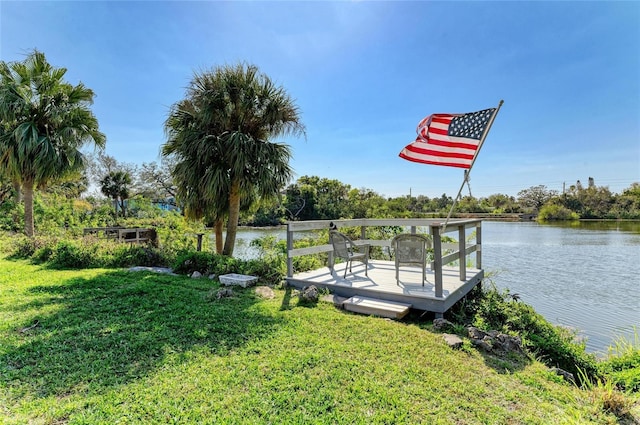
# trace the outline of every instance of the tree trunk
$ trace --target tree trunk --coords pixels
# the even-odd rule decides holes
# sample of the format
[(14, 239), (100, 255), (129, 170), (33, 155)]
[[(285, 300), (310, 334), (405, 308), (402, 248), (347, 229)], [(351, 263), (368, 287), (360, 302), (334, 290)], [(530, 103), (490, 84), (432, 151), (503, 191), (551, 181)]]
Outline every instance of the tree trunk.
[(224, 222), (222, 218), (218, 218), (215, 222), (214, 226), (216, 246), (216, 253), (218, 254), (222, 254), (223, 250), (223, 228)]
[(120, 205), (121, 213), (123, 218), (126, 218), (126, 212), (125, 199), (120, 198)]
[(223, 251), (223, 255), (233, 256), (233, 254), (239, 219), (240, 201), (240, 183), (238, 179), (235, 179), (231, 185), (229, 196), (229, 215), (227, 225), (227, 232)]
[(12, 181), (13, 188), (15, 192), (15, 204), (17, 205), (22, 202), (22, 191), (20, 182), (16, 180)]
[(32, 181), (23, 181), (24, 199), (24, 207), (25, 211), (24, 214), (25, 226), (24, 230), (26, 235), (29, 237), (33, 237), (35, 232), (34, 227), (33, 197), (34, 193), (34, 185)]
[(118, 218), (118, 204), (118, 199), (117, 197), (113, 199), (114, 207), (114, 220), (117, 226)]

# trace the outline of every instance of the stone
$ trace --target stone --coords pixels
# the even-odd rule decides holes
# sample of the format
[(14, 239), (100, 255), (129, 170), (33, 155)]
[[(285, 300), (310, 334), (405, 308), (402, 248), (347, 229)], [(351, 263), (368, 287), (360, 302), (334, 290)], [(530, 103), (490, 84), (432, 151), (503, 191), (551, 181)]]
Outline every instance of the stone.
[(275, 293), (272, 288), (271, 288), (267, 286), (257, 286), (255, 289), (256, 294), (263, 298), (267, 299), (271, 299), (275, 298)]
[(217, 276), (218, 275), (212, 274), (211, 274), (207, 277), (211, 280), (214, 280)]
[(522, 343), (520, 338), (516, 336), (512, 336), (504, 334), (498, 334), (494, 340), (494, 351), (500, 351), (506, 353), (513, 353), (524, 354), (524, 351), (522, 347)]
[(344, 308), (343, 302), (348, 299), (346, 297), (342, 297), (334, 294), (328, 294), (321, 297), (320, 300), (324, 302), (331, 303), (340, 308)]
[(470, 325), (467, 329), (469, 338), (481, 340), (488, 335), (488, 334), (481, 330), (475, 327), (471, 326)]
[(220, 281), (223, 285), (228, 286), (234, 285), (239, 286), (246, 288), (253, 285), (259, 279), (254, 276), (232, 273), (230, 274), (220, 275), (219, 278)]
[(311, 285), (309, 286), (305, 286), (299, 294), (299, 297), (301, 301), (308, 302), (317, 302), (319, 298), (319, 292), (316, 286), (315, 285)]
[(487, 341), (483, 339), (473, 339), (472, 337), (471, 342), (472, 344), (482, 349), (487, 352), (491, 352), (492, 348), (491, 344)]
[(456, 335), (444, 333), (443, 335), (442, 335), (445, 341), (449, 346), (450, 347), (454, 349), (458, 349), (462, 347), (463, 343), (462, 339)]
[(129, 267), (128, 271), (132, 272), (143, 271), (147, 271), (157, 273), (165, 274), (169, 274), (174, 276), (178, 275), (172, 272), (174, 271), (170, 268), (162, 267), (155, 267), (139, 266)]
[(526, 355), (522, 345), (520, 337), (503, 334), (496, 330), (492, 330), (486, 332), (470, 325), (467, 329), (469, 337), (473, 345), (477, 346), (487, 352), (499, 355), (504, 355), (512, 353), (522, 355)]
[(575, 384), (575, 378), (573, 374), (562, 369), (555, 367), (550, 369), (552, 370), (551, 371), (562, 377), (568, 382)]
[(222, 288), (218, 290), (216, 294), (216, 298), (219, 299), (233, 297), (234, 293), (232, 289), (230, 288)]
[(436, 331), (441, 332), (446, 331), (450, 331), (454, 330), (455, 326), (453, 323), (443, 318), (437, 318), (433, 320), (433, 329)]
[(191, 276), (191, 278), (201, 278), (202, 276), (202, 274), (198, 271), (194, 271)]

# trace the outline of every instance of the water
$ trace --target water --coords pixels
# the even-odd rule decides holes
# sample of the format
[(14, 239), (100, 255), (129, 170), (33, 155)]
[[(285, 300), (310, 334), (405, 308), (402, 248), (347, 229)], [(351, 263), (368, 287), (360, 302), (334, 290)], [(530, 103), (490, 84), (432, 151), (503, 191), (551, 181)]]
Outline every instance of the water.
[(605, 353), (608, 347), (620, 336), (632, 338), (635, 326), (640, 327), (640, 278), (638, 268), (640, 264), (640, 230), (637, 223), (582, 223), (576, 227), (566, 227), (533, 223), (483, 222), (483, 267), (488, 274), (495, 273), (492, 279), (499, 288), (508, 288), (512, 294), (517, 292), (523, 301), (531, 305), (550, 322), (575, 329), (586, 339), (587, 351)]
[[(618, 337), (633, 338), (635, 325), (640, 331), (640, 222), (583, 222), (576, 226), (562, 225), (543, 225), (533, 222), (501, 222), (483, 221), (483, 267), (498, 288), (508, 288), (512, 294), (518, 293), (522, 300), (531, 305), (550, 322), (577, 330), (579, 335), (585, 338), (588, 352), (605, 353)], [(235, 255), (241, 258), (253, 258), (258, 253), (249, 246), (252, 239), (267, 235), (273, 235), (280, 239), (286, 239), (286, 228), (266, 229), (240, 229), (238, 235)]]

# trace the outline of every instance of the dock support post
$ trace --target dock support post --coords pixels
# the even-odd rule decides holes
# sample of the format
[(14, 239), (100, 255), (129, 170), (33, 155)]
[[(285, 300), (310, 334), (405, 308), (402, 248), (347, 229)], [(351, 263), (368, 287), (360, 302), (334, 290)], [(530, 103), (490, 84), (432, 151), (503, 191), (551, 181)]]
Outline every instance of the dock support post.
[(481, 270), (482, 266), (482, 225), (480, 220), (476, 225), (476, 247), (477, 245), (476, 254), (476, 268)]
[(442, 258), (441, 233), (441, 228), (439, 223), (435, 223), (431, 225), (432, 237), (433, 237), (434, 263), (435, 285), (435, 296), (439, 298), (443, 298), (443, 291)]
[(458, 225), (458, 235), (459, 241), (458, 245), (459, 255), (459, 277), (460, 281), (466, 281), (466, 238), (465, 225)]
[(291, 256), (290, 252), (293, 248), (293, 233), (290, 228), (290, 224), (287, 224), (287, 277), (291, 278), (293, 275), (293, 260)]

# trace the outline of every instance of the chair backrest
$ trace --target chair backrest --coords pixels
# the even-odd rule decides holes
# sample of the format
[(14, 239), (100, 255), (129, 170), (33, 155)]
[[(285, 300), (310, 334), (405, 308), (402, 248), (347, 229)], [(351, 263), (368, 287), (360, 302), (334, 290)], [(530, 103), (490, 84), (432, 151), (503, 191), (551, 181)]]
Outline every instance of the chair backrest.
[(394, 237), (392, 241), (392, 247), (395, 253), (396, 261), (400, 263), (420, 263), (424, 264), (426, 261), (427, 251), (431, 245), (430, 239), (425, 236), (416, 234), (401, 234)]
[(335, 230), (330, 230), (329, 235), (330, 241), (333, 246), (334, 253), (338, 258), (348, 259), (351, 252), (351, 246), (352, 242), (347, 236)]

